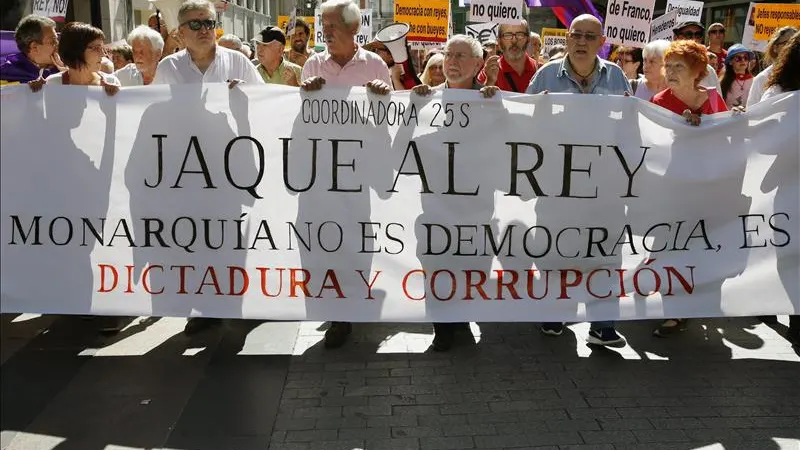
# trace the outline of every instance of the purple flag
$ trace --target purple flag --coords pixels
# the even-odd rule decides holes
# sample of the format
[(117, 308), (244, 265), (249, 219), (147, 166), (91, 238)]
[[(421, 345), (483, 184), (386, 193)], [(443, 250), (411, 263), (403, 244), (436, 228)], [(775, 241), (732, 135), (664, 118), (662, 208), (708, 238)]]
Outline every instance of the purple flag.
[[(526, 0), (528, 7), (550, 7), (563, 26), (568, 28), (573, 20), (578, 16), (582, 14), (591, 14), (603, 23), (603, 18), (590, 0)], [(599, 51), (600, 58), (607, 58), (610, 51), (610, 45), (606, 43)]]
[(0, 31), (0, 64), (2, 64), (6, 59), (8, 55), (16, 53), (19, 51), (15, 40), (15, 35), (14, 31)]

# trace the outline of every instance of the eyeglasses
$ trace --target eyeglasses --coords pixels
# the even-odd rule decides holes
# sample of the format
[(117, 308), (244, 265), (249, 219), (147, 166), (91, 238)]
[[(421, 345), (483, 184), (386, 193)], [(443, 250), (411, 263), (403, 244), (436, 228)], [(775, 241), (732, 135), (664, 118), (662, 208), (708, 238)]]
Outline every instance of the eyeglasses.
[(703, 31), (696, 31), (694, 32), (683, 32), (679, 33), (679, 36), (684, 38), (687, 39), (701, 39), (705, 36)]
[(191, 20), (184, 22), (180, 26), (187, 25), (191, 31), (199, 31), (202, 27), (208, 30), (212, 30), (216, 28), (216, 20), (207, 19), (205, 20)]
[(449, 59), (451, 58), (456, 60), (460, 62), (472, 57), (472, 54), (461, 52), (450, 52), (446, 51), (442, 53), (445, 59)]
[(716, 28), (718, 29), (709, 30), (709, 34), (723, 34), (725, 33), (725, 29)]
[(500, 35), (501, 38), (505, 40), (511, 40), (515, 37), (518, 41), (519, 40), (525, 39), (528, 35), (527, 33), (523, 32), (518, 32), (514, 33), (510, 32), (505, 32)]
[(91, 45), (87, 45), (86, 49), (91, 51), (98, 52), (102, 52), (103, 50), (103, 44), (89, 44)]
[(749, 62), (750, 60), (750, 56), (748, 55), (735, 55), (732, 59), (733, 62)]
[(569, 32), (568, 35), (571, 39), (578, 41), (585, 38), (586, 42), (592, 42), (598, 39), (599, 35), (592, 33), (573, 32)]

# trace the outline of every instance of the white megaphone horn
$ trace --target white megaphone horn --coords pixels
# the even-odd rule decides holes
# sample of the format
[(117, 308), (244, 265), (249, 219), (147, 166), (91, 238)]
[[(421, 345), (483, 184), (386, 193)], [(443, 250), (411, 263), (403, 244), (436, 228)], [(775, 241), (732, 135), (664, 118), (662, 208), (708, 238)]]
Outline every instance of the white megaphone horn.
[(150, 5), (159, 12), (167, 27), (168, 31), (173, 31), (179, 27), (178, 12), (183, 1), (184, 0), (149, 0)]
[(395, 63), (403, 63), (408, 60), (408, 53), (406, 45), (406, 37), (411, 27), (405, 23), (393, 23), (383, 28), (376, 33), (375, 39), (385, 45), (390, 52)]

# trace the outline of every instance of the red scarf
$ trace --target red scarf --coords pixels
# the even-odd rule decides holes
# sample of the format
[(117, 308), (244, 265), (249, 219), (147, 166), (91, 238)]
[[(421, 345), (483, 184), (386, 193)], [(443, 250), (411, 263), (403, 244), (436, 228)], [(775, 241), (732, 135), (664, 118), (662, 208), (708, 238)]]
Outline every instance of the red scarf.
[(753, 78), (753, 75), (748, 72), (744, 73), (746, 74), (735, 74), (736, 80), (741, 81)]

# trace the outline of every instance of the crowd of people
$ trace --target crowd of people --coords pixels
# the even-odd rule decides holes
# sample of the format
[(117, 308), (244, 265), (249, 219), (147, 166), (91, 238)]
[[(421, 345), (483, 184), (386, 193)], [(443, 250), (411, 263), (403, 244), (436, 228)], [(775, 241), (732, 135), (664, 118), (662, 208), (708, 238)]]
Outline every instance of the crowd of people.
[[(269, 26), (259, 32), (251, 45), (234, 35), (217, 36), (217, 15), (213, 4), (203, 0), (186, 0), (178, 10), (179, 27), (170, 33), (158, 15), (131, 31), (126, 45), (106, 49), (103, 31), (85, 23), (69, 23), (57, 35), (55, 21), (35, 15), (24, 17), (15, 31), (19, 52), (0, 66), (0, 79), (5, 83), (28, 83), (35, 92), (46, 84), (101, 85), (110, 96), (127, 87), (155, 84), (226, 83), (232, 88), (241, 83), (286, 85), (309, 91), (333, 87), (365, 86), (371, 92), (383, 96), (392, 91), (409, 90), (420, 96), (442, 89), (473, 89), (490, 98), (500, 91), (534, 94), (561, 93), (634, 96), (664, 108), (684, 118), (690, 125), (700, 125), (702, 116), (730, 110), (740, 112), (769, 97), (800, 89), (800, 34), (795, 27), (783, 27), (774, 33), (760, 62), (755, 52), (738, 43), (724, 49), (725, 27), (717, 22), (707, 29), (699, 22), (687, 22), (675, 27), (673, 41), (655, 40), (640, 48), (616, 47), (607, 61), (597, 55), (606, 40), (600, 20), (588, 14), (575, 17), (566, 34), (566, 46), (553, 48), (543, 55), (541, 37), (531, 31), (527, 22), (498, 25), (497, 40), (482, 43), (465, 35), (454, 35), (440, 48), (430, 48), (416, 68), (412, 59), (396, 64), (388, 46), (376, 40), (362, 47), (353, 42), (360, 29), (361, 11), (352, 0), (328, 0), (321, 5), (325, 50), (318, 53), (309, 48), (310, 26), (298, 19), (290, 37), (279, 27)], [(587, 341), (599, 345), (614, 345), (624, 342), (611, 322), (593, 322)], [(464, 324), (435, 324), (434, 350), (445, 351), (453, 346), (455, 334)], [(332, 322), (324, 339), (327, 348), (339, 347), (346, 342), (353, 326), (345, 322)], [(654, 331), (655, 336), (668, 336), (685, 328), (686, 319), (669, 318)], [(792, 316), (788, 339), (800, 345), (800, 316)], [(198, 331), (218, 322), (212, 319), (192, 318), (186, 330)], [(540, 331), (553, 337), (563, 333), (564, 323), (544, 323)], [(109, 330), (119, 329), (119, 324), (111, 324)]]

